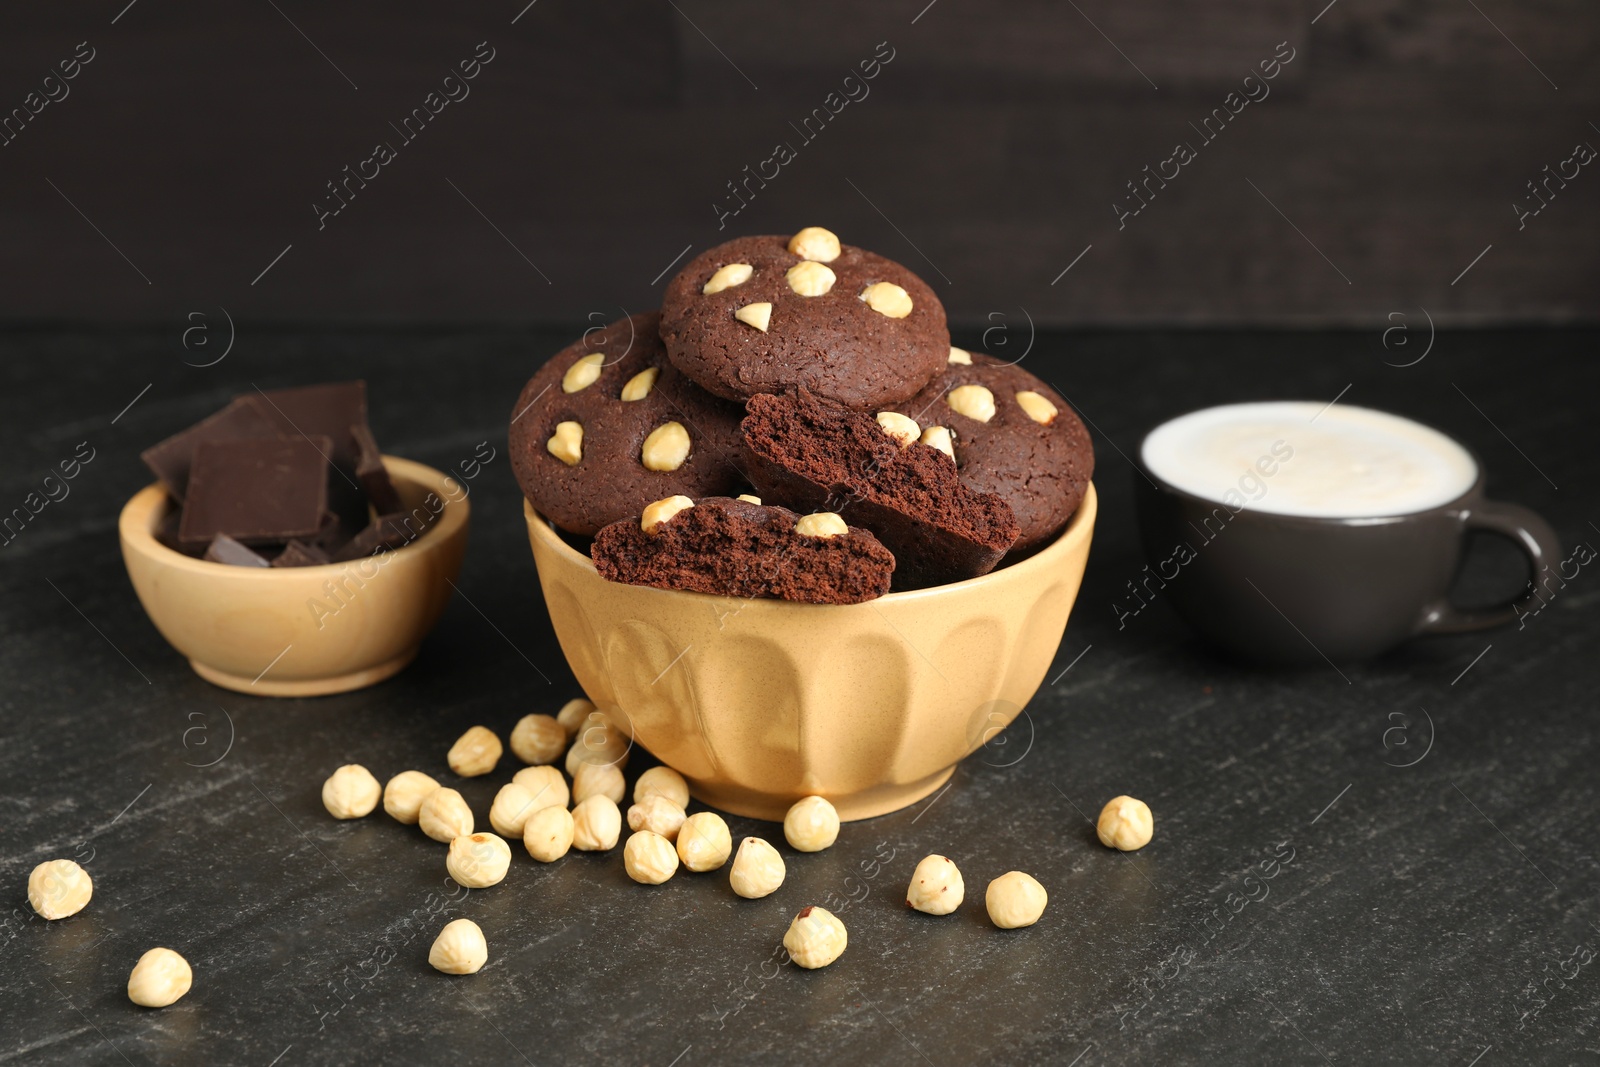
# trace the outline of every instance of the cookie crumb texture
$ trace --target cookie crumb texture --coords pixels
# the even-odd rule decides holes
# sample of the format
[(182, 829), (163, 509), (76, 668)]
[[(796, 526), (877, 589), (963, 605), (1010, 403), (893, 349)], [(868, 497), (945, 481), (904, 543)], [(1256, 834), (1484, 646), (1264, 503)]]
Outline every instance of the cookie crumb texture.
[(599, 573), (609, 581), (737, 597), (772, 598), (815, 604), (852, 604), (873, 599), (889, 591), (896, 559), (869, 531), (852, 527), (844, 536), (822, 539), (804, 537), (793, 529), (800, 516), (782, 507), (757, 505), (724, 497), (709, 497), (663, 521), (649, 534), (632, 518), (609, 525), (597, 534), (591, 553)]
[[(542, 515), (568, 534), (591, 536), (606, 524), (638, 515), (646, 503), (678, 494), (694, 497), (736, 493), (745, 483), (731, 463), (737, 457), (739, 407), (705, 393), (670, 364), (658, 333), (659, 313), (646, 311), (591, 332), (550, 359), (527, 383), (511, 413), (510, 452), (513, 470), (524, 495)], [(644, 453), (651, 435), (674, 421), (687, 432), (687, 453), (669, 465), (652, 449), (653, 469)], [(600, 361), (582, 361), (598, 353)], [(556, 428), (571, 423), (562, 435)]]
[(809, 509), (838, 511), (846, 521), (872, 530), (895, 557), (894, 589), (908, 590), (976, 577), (991, 570), (1016, 540), (1019, 526), (1009, 506), (997, 495), (978, 492), (963, 483), (950, 456), (919, 442), (902, 447), (870, 414), (847, 410), (841, 405), (803, 390), (791, 396), (760, 395), (750, 399), (742, 426), (749, 475), (765, 499), (779, 499)]
[[(858, 410), (877, 407), (915, 394), (945, 366), (950, 345), (945, 311), (932, 289), (905, 266), (848, 244), (825, 267), (834, 280), (825, 286), (803, 276), (798, 290), (789, 273), (805, 260), (788, 250), (789, 237), (753, 236), (733, 240), (700, 254), (669, 282), (662, 299), (661, 335), (673, 364), (709, 392), (733, 401), (801, 386)], [(912, 307), (903, 317), (892, 317), (874, 309), (860, 297), (870, 286), (886, 282), (905, 290)], [(706, 285), (730, 264), (747, 264), (753, 269), (744, 281), (705, 293)], [(759, 330), (735, 317), (740, 308), (770, 302), (770, 316)], [(821, 275), (815, 266), (800, 269), (807, 275)]]

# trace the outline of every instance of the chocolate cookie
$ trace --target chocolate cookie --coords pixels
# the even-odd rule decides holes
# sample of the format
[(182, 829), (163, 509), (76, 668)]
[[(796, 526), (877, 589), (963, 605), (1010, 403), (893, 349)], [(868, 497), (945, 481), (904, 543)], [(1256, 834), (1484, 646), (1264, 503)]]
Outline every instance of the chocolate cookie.
[(880, 256), (839, 242), (829, 231), (809, 227), (793, 237), (755, 236), (736, 239), (700, 254), (669, 282), (663, 298), (661, 334), (673, 363), (707, 391), (741, 402), (758, 393), (782, 393), (799, 386), (855, 409), (872, 409), (915, 394), (943, 368), (949, 341), (944, 309), (932, 290), (910, 270)]
[[(1094, 454), (1088, 431), (1063, 398), (1037, 377), (1018, 366), (953, 348), (954, 359), (945, 371), (913, 399), (888, 408), (915, 419), (923, 428), (923, 441), (937, 440), (951, 451), (964, 483), (978, 492), (996, 494), (1009, 504), (1021, 530), (1013, 551), (1024, 551), (1048, 541), (1075, 513), (1094, 470)], [(936, 427), (948, 429), (948, 441), (938, 434)]]
[(737, 470), (739, 408), (700, 390), (670, 364), (658, 335), (658, 313), (649, 311), (613, 323), (560, 351), (529, 380), (512, 411), (509, 446), (513, 470), (525, 497), (559, 528), (587, 536), (624, 517), (637, 516), (647, 503), (676, 493), (699, 497), (735, 492), (745, 483)]
[(837, 514), (799, 515), (782, 507), (763, 506), (752, 497), (708, 497), (695, 502), (681, 496), (658, 501), (645, 508), (641, 517), (621, 520), (600, 530), (590, 552), (600, 574), (610, 581), (745, 598), (776, 598), (814, 604), (853, 604), (886, 594), (896, 563), (889, 551), (867, 530), (847, 526)]
[(997, 495), (977, 492), (963, 484), (950, 456), (918, 441), (919, 429), (902, 415), (873, 416), (816, 396), (803, 389), (792, 395), (758, 395), (750, 399), (742, 428), (749, 477), (764, 496), (806, 509), (832, 511), (872, 531), (895, 556), (894, 589), (905, 590), (978, 576), (993, 568), (1018, 537), (1018, 525), (1008, 505)]

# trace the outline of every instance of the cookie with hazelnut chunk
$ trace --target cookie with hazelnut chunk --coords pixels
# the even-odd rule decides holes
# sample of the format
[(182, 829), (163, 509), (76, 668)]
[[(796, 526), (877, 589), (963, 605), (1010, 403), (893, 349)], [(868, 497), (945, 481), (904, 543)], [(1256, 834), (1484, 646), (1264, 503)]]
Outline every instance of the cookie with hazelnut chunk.
[(533, 506), (563, 531), (587, 536), (624, 517), (635, 516), (651, 501), (677, 494), (698, 496), (738, 492), (744, 483), (737, 469), (739, 408), (700, 389), (669, 362), (658, 334), (659, 313), (647, 311), (590, 332), (551, 358), (526, 384), (511, 413), (509, 448), (513, 470), (521, 489)]

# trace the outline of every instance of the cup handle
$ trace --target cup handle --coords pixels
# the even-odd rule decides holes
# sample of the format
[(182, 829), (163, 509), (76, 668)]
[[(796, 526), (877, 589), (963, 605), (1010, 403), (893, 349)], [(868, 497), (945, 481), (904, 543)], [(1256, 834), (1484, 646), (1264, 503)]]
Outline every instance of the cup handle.
[(1531, 567), (1533, 590), (1503, 605), (1472, 609), (1459, 608), (1450, 602), (1448, 595), (1428, 607), (1417, 627), (1417, 633), (1458, 633), (1480, 630), (1505, 624), (1525, 613), (1538, 601), (1537, 584), (1543, 574), (1556, 566), (1562, 557), (1561, 544), (1554, 530), (1546, 520), (1528, 508), (1512, 503), (1485, 500), (1466, 511), (1465, 528), (1493, 533), (1513, 541), (1527, 557)]

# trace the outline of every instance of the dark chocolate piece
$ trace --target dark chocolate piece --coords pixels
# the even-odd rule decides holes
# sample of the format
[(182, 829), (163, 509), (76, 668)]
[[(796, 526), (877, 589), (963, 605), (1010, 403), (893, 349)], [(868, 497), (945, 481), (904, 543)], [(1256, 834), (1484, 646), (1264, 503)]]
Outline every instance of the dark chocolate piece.
[(172, 550), (194, 558), (201, 558), (207, 546), (186, 546), (179, 541), (178, 534), (182, 511), (180, 506), (172, 502), (155, 527), (153, 535), (157, 542)]
[(143, 451), (140, 457), (179, 503), (184, 501), (189, 480), (194, 448), (203, 441), (272, 437), (278, 433), (277, 422), (263, 414), (262, 409), (248, 397), (238, 397), (221, 410), (188, 428)]
[(178, 536), (182, 544), (209, 543), (217, 534), (227, 534), (243, 544), (263, 544), (316, 536), (320, 528), (327, 502), (328, 473), (324, 456), (331, 444), (326, 437), (281, 437), (234, 441), (203, 441), (196, 447)]
[(334, 562), (330, 554), (317, 545), (298, 539), (290, 540), (280, 554), (270, 563), (274, 567), (297, 567), (322, 565)]
[(424, 534), (428, 524), (425, 519), (425, 512), (420, 515), (416, 512), (406, 513), (402, 512), (379, 517), (361, 531), (334, 556), (335, 561), (344, 561), (362, 558), (380, 552), (404, 547)]
[(367, 424), (366, 385), (363, 380), (350, 381), (259, 392), (250, 397), (260, 412), (275, 423), (281, 435), (324, 436), (332, 443), (324, 448), (325, 458), (334, 466), (327, 483), (328, 507), (339, 515), (343, 536), (352, 537), (369, 523), (369, 514), (366, 496), (357, 477), (359, 450), (350, 428)]
[(364, 422), (350, 427), (350, 432), (357, 449), (356, 477), (366, 493), (373, 512), (379, 515), (393, 514), (402, 510), (402, 504), (382, 460), (382, 454), (368, 426)]
[(231, 565), (264, 568), (272, 565), (270, 561), (250, 548), (226, 534), (218, 534), (209, 544), (203, 557), (207, 561)]
[(888, 592), (896, 563), (894, 557), (869, 531), (854, 526), (834, 538), (804, 536), (794, 529), (801, 516), (785, 508), (720, 497), (708, 497), (644, 532), (637, 517), (621, 520), (598, 531), (591, 550), (598, 572), (609, 581), (745, 598), (775, 598), (814, 604), (853, 604), (873, 599)]

